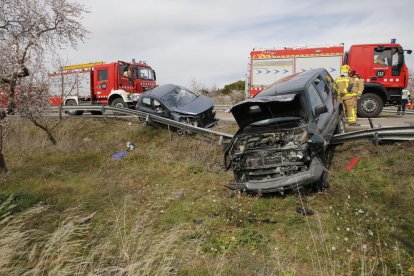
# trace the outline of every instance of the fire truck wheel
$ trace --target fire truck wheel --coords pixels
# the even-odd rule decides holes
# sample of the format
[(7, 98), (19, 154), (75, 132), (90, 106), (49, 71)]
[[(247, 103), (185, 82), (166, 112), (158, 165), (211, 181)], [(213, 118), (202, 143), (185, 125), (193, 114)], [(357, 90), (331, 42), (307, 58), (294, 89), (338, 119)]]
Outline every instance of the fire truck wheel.
[(363, 94), (358, 102), (357, 107), (357, 113), (358, 117), (362, 117), (367, 118), (377, 117), (381, 112), (383, 108), (384, 104), (382, 98), (376, 94), (372, 93), (365, 93), (367, 94)]
[(128, 105), (124, 102), (122, 98), (117, 98), (113, 100), (111, 104), (111, 106), (116, 107), (124, 108), (128, 108)]
[[(70, 111), (66, 111), (67, 114), (71, 116), (82, 115), (83, 113), (83, 111), (79, 111), (71, 110)], [(68, 106), (76, 106), (77, 104), (75, 100), (71, 99), (70, 99), (66, 101), (65, 105)]]

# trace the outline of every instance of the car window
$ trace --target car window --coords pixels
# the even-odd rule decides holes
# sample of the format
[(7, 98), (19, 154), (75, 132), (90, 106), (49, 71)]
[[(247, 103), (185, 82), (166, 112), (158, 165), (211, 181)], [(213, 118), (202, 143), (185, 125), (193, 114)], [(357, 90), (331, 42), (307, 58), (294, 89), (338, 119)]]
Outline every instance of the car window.
[(142, 100), (142, 105), (145, 107), (151, 108), (151, 99), (147, 97), (144, 97)]
[(312, 112), (313, 111), (315, 107), (323, 104), (322, 100), (315, 86), (314, 85), (310, 85), (308, 89), (308, 93), (309, 101), (311, 108)]
[(324, 80), (324, 77), (321, 75), (320, 75), (315, 79), (314, 83), (317, 89), (322, 97), (322, 100), (325, 101), (328, 96), (329, 92), (329, 89), (327, 85)]
[(328, 87), (331, 91), (333, 91), (334, 83), (335, 83), (331, 75), (326, 73), (325, 74), (325, 78), (324, 78)]
[(153, 102), (153, 103), (154, 108), (158, 108), (162, 105), (161, 104), (158, 100), (154, 99)]
[(179, 87), (171, 93), (167, 95), (162, 98), (165, 103), (166, 101), (166, 104), (171, 106), (180, 107), (184, 106), (193, 101), (199, 96), (183, 87)]

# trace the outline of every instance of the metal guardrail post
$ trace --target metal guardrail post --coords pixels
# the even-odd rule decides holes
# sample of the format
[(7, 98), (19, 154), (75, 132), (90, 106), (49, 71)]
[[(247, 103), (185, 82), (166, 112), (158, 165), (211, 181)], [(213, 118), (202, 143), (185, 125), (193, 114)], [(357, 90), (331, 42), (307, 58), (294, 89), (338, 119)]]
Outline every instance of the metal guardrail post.
[(379, 144), (378, 132), (375, 132), (374, 135), (373, 139), (374, 137), (374, 145), (377, 147)]

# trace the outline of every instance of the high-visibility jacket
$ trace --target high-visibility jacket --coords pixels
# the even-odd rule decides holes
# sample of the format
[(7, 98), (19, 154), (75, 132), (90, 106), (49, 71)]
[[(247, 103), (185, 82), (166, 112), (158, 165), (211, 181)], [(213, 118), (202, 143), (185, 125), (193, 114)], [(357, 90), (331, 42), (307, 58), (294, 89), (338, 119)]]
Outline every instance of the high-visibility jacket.
[[(353, 97), (357, 97), (358, 96), (357, 89), (358, 89), (356, 84), (355, 86), (355, 83), (351, 83), (351, 78), (350, 78), (347, 76), (340, 76), (335, 80), (338, 90), (338, 94), (340, 98), (344, 100), (349, 99)], [(353, 87), (356, 86), (355, 88)]]
[(352, 84), (351, 92), (352, 94), (356, 94), (357, 96), (361, 96), (364, 89), (364, 84), (362, 79), (357, 76), (354, 76), (350, 78), (349, 84)]
[(347, 93), (347, 89), (349, 85), (350, 79), (348, 76), (339, 76), (335, 81), (337, 88), (337, 92), (340, 97), (341, 97)]

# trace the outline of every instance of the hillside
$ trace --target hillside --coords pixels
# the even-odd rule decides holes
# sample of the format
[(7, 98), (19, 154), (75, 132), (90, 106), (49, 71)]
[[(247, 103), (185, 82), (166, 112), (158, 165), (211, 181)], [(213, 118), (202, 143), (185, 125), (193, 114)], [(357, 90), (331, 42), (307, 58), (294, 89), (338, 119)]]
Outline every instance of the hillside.
[[(181, 137), (164, 129), (157, 129), (126, 121), (69, 118), (62, 122), (56, 132), (59, 146), (52, 146), (39, 130), (22, 121), (9, 121), (5, 129), (6, 135), (3, 149), (9, 172), (0, 176), (0, 274), (12, 275), (29, 274), (52, 274), (155, 275), (175, 274), (184, 275), (252, 275), (379, 274), (407, 274), (414, 271), (413, 248), (408, 247), (414, 240), (414, 197), (413, 143), (399, 143), (375, 147), (368, 142), (351, 143), (337, 147), (329, 177), (330, 188), (322, 192), (308, 192), (305, 196), (293, 192), (286, 195), (257, 196), (235, 193), (222, 186), (232, 179), (232, 173), (222, 170), (222, 150), (215, 139), (197, 136)], [(125, 149), (128, 141), (137, 147), (122, 159), (112, 159), (113, 154)], [(361, 162), (351, 171), (344, 171), (344, 167), (354, 155), (361, 157)], [(314, 214), (307, 216), (300, 214), (304, 208)]]

